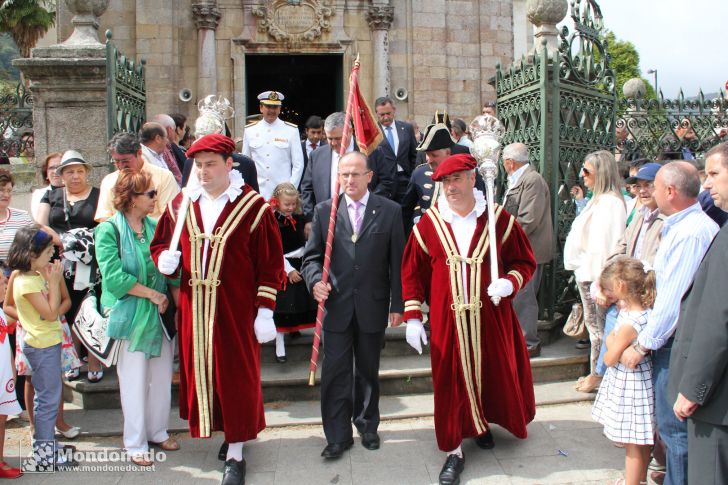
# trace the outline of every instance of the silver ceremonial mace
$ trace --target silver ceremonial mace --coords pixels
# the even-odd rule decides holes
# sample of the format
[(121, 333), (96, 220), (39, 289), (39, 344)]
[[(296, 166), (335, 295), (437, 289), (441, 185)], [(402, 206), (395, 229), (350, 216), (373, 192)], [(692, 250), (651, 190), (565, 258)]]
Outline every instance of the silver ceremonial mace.
[[(478, 163), (478, 169), (485, 181), (488, 218), (488, 233), (489, 241), (491, 282), (495, 282), (499, 278), (496, 231), (496, 224), (494, 212), (494, 191), (495, 181), (498, 171), (497, 165), (501, 149), (500, 139), (506, 131), (497, 118), (489, 115), (479, 115), (470, 123), (469, 130), (473, 139), (473, 145), (469, 150)], [(500, 297), (495, 296), (490, 299), (496, 307), (500, 301)]]

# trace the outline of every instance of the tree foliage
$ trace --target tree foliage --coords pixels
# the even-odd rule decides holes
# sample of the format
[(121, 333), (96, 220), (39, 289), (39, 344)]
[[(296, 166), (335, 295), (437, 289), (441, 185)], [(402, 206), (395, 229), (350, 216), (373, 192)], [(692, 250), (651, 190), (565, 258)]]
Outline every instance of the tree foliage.
[(7, 32), (14, 39), (22, 57), (29, 57), (32, 49), (38, 41), (49, 29), (55, 25), (56, 9), (56, 0), (4, 0), (0, 6), (0, 32)]
[(614, 33), (609, 31), (606, 36), (611, 69), (615, 72), (616, 90), (618, 98), (623, 98), (623, 86), (631, 78), (640, 78), (645, 82), (646, 92), (644, 99), (655, 99), (655, 93), (654, 88), (650, 82), (641, 77), (641, 71), (639, 66), (640, 58), (636, 48), (631, 42), (617, 39)]

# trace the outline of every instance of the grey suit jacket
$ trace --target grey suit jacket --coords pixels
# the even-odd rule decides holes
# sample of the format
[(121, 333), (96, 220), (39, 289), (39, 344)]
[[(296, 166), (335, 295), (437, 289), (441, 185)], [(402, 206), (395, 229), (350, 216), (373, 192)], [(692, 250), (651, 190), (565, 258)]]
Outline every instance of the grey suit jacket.
[[(617, 244), (615, 251), (606, 260), (607, 263), (619, 256), (625, 256), (634, 257), (635, 247), (644, 223), (644, 217), (639, 213), (634, 217)], [(659, 213), (650, 222), (645, 231), (643, 238), (640, 259), (645, 260), (652, 265), (661, 239), (661, 233), (665, 218), (663, 214)]]
[(312, 221), (315, 206), (319, 203), (331, 198), (331, 172), (332, 152), (331, 145), (327, 144), (319, 147), (311, 152), (301, 183), (301, 196), (303, 204), (303, 208), (304, 218), (308, 221)]
[[(360, 231), (356, 242), (352, 242), (352, 230), (345, 199), (342, 194), (337, 214), (329, 280), (332, 290), (326, 303), (326, 314), (323, 325), (327, 331), (344, 332), (356, 311), (357, 322), (362, 331), (370, 333), (384, 331), (388, 322), (388, 313), (403, 313), (400, 270), (405, 241), (400, 206), (394, 202), (370, 193)], [(317, 205), (315, 209), (311, 233), (305, 248), (301, 273), (311, 294), (315, 283), (321, 280), (325, 245), (332, 201), (328, 200)]]
[(678, 323), (669, 366), (669, 396), (671, 404), (675, 401), (678, 392), (699, 405), (692, 417), (696, 420), (722, 426), (728, 425), (728, 299), (725, 292), (728, 287), (728, 226), (724, 226), (715, 237), (696, 273), (693, 283), (682, 299)]
[(541, 264), (551, 261), (554, 253), (553, 244), (553, 231), (550, 194), (548, 186), (542, 176), (529, 165), (516, 183), (508, 192), (503, 205), (505, 210), (514, 216), (526, 234), (532, 246), (536, 262)]

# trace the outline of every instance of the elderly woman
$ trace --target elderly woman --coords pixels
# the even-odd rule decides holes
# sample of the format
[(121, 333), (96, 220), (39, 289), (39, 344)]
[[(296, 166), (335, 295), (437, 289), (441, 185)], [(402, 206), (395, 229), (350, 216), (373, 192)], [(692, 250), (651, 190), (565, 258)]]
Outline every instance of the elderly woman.
[(124, 422), (123, 440), (125, 448), (135, 463), (141, 466), (151, 466), (148, 443), (153, 443), (165, 450), (178, 450), (180, 445), (166, 433), (171, 402), (172, 358), (172, 341), (164, 335), (160, 317), (169, 304), (167, 296), (168, 281), (156, 268), (150, 256), (150, 243), (154, 234), (156, 222), (148, 216), (154, 211), (157, 194), (148, 173), (122, 170), (113, 189), (113, 205), (117, 212), (96, 228), (96, 256), (102, 275), (102, 307), (109, 310), (108, 335), (120, 341), (117, 369)]
[[(71, 307), (65, 315), (67, 321), (72, 326), (83, 299), (90, 288), (94, 287), (98, 296), (100, 290), (93, 262), (93, 229), (97, 224), (94, 218), (99, 198), (99, 189), (90, 185), (88, 178), (91, 168), (78, 151), (70, 150), (63, 154), (61, 163), (56, 169), (56, 174), (61, 178), (63, 186), (47, 192), (41, 201), (37, 220), (40, 224), (49, 226), (52, 230), (61, 235), (64, 246), (63, 258), (65, 283), (71, 298)], [(92, 383), (98, 382), (104, 377), (100, 362), (89, 351), (88, 356), (88, 381)], [(67, 379), (72, 380), (79, 378), (79, 369), (74, 369), (67, 372)], [(74, 342), (77, 352), (81, 352), (81, 345), (74, 334)]]
[(612, 253), (625, 230), (626, 222), (626, 207), (621, 191), (621, 180), (617, 164), (612, 153), (605, 151), (597, 151), (586, 156), (581, 172), (586, 186), (592, 193), (592, 197), (573, 222), (564, 246), (564, 265), (567, 270), (573, 270), (583, 307), (583, 316), (590, 338), (590, 374), (577, 382), (576, 390), (583, 392), (593, 392), (597, 390), (601, 381), (601, 376), (597, 374), (597, 364), (603, 336), (605, 320), (605, 313), (603, 308), (596, 305), (591, 297), (590, 288), (592, 282), (597, 281), (606, 260)]
[(14, 185), (14, 179), (11, 173), (5, 169), (0, 169), (0, 260), (6, 261), (9, 249), (15, 237), (16, 232), (21, 228), (33, 223), (32, 219), (26, 211), (10, 207)]
[(57, 170), (61, 163), (62, 155), (60, 152), (54, 152), (47, 155), (41, 168), (40, 175), (43, 180), (44, 186), (33, 191), (31, 198), (31, 215), (36, 222), (39, 222), (39, 211), (41, 202), (46, 193), (56, 188), (62, 187), (63, 183), (59, 174), (57, 174)]

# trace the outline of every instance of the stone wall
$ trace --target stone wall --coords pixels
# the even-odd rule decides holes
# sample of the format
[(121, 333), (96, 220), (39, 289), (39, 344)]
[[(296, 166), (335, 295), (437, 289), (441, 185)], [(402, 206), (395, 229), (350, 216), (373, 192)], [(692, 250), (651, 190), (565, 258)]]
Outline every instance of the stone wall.
[[(414, 117), (421, 126), (428, 123), (435, 110), (445, 109), (454, 116), (469, 118), (480, 113), (483, 103), (495, 99), (495, 92), (487, 82), (495, 73), (496, 62), (509, 63), (513, 58), (515, 44), (521, 51), (528, 41), (523, 39), (514, 42), (514, 10), (521, 12), (523, 0), (391, 0), (372, 3), (394, 6), (394, 18), (388, 34), (390, 77), (390, 93), (401, 87), (408, 91), (408, 98), (397, 105), (399, 118)], [(198, 93), (198, 31), (192, 15), (192, 0), (117, 0), (110, 3), (108, 10), (101, 18), (100, 34), (111, 28), (118, 47), (130, 57), (146, 58), (148, 99), (147, 112), (149, 116), (162, 112), (180, 112), (192, 118), (196, 116), (196, 99), (210, 93)], [(244, 57), (246, 52), (284, 52), (287, 48), (275, 42), (267, 33), (256, 30), (259, 19), (252, 14), (253, 7), (271, 3), (258, 0), (217, 0), (221, 17), (215, 33), (217, 91), (233, 101), (236, 109), (235, 134), (242, 135), (243, 117), (246, 111), (244, 85)], [(344, 80), (348, 78), (348, 69), (357, 53), (361, 56), (363, 70), (360, 80), (363, 93), (371, 103), (380, 93), (373, 92), (373, 35), (367, 20), (367, 11), (372, 2), (363, 0), (332, 1), (335, 13), (331, 20), (332, 28), (312, 43), (295, 47), (296, 52), (338, 52), (344, 54)], [(63, 2), (59, 2), (58, 42), (71, 33), (70, 19)], [(192, 102), (180, 102), (178, 94), (183, 87), (192, 90)], [(519, 18), (517, 30), (520, 36), (531, 32), (522, 26), (524, 19)]]

